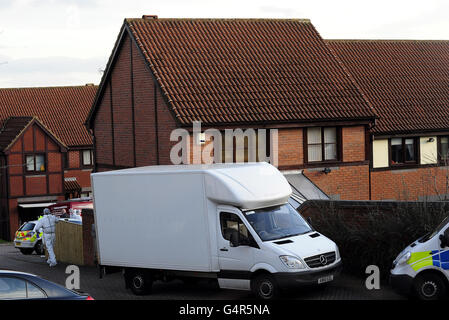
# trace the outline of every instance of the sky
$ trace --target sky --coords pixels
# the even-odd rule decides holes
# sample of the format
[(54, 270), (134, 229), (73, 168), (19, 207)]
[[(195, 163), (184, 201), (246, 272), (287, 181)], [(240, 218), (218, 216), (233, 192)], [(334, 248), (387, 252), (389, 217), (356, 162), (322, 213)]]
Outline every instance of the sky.
[(374, 1), (356, 0), (228, 0), (224, 1), (204, 0), (75, 0), (0, 0), (0, 87), (24, 87), (98, 84), (113, 47), (124, 18), (140, 17), (144, 14), (155, 15), (165, 18), (309, 18), (324, 39), (428, 39), (449, 40), (449, 0), (378, 0)]

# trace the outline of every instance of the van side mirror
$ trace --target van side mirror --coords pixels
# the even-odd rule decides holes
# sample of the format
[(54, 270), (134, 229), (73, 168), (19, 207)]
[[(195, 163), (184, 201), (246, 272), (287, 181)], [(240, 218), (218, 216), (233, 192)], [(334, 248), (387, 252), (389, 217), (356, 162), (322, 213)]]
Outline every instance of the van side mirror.
[(232, 247), (238, 247), (240, 245), (239, 242), (239, 238), (238, 231), (234, 230), (233, 230), (230, 235), (230, 243)]
[(441, 245), (441, 248), (449, 247), (449, 228), (445, 230), (444, 234), (441, 234), (439, 238), (441, 242), (440, 247)]

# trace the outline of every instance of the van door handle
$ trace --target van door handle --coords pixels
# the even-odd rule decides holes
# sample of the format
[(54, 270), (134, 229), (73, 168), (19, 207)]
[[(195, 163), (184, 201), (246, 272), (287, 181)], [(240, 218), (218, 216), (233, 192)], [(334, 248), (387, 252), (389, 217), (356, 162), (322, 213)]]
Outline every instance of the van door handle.
[(227, 251), (229, 250), (225, 247), (223, 248), (221, 248), (220, 251)]

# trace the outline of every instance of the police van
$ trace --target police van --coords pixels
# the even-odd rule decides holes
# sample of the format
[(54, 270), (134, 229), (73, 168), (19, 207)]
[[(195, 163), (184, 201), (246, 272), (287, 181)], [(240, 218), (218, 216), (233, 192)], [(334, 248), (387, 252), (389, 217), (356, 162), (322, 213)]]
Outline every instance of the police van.
[(438, 227), (432, 232), (419, 239), (403, 250), (393, 262), (393, 267), (390, 278), (391, 285), (399, 292), (407, 294), (414, 294), (419, 298), (423, 300), (436, 300), (445, 296), (449, 289), (449, 217), (446, 217)]

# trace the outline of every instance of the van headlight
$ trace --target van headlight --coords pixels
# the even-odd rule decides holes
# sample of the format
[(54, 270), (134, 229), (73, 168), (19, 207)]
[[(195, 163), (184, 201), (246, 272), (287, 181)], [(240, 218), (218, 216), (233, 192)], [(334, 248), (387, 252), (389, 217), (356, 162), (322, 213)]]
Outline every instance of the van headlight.
[(396, 258), (394, 262), (395, 265), (399, 264), (403, 264), (407, 263), (411, 256), (411, 252), (409, 251), (407, 251)]
[(336, 244), (335, 248), (336, 252), (336, 261), (337, 261), (341, 258), (338, 246)]
[(305, 267), (304, 265), (299, 259), (292, 256), (280, 256), (281, 261), (282, 261), (287, 268), (292, 269), (304, 269)]

